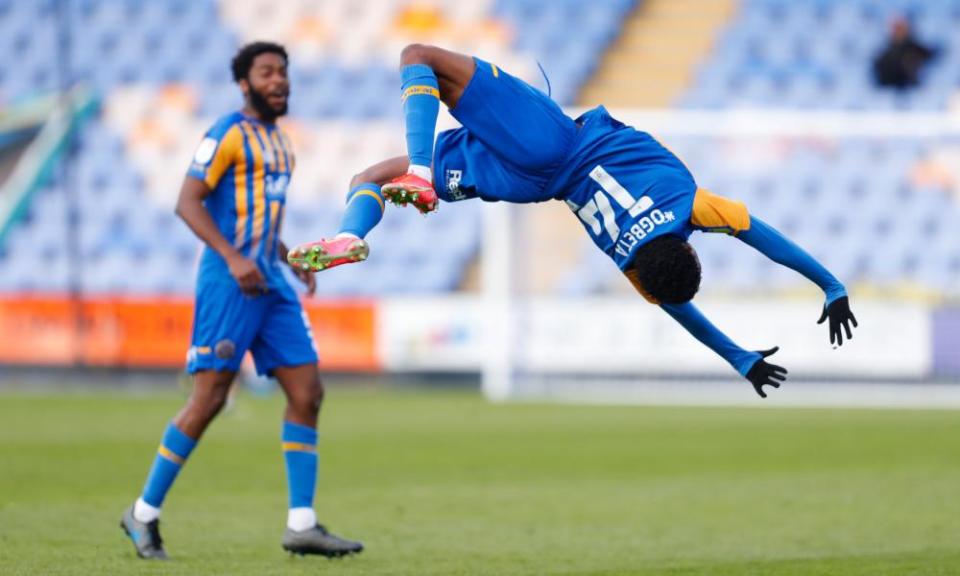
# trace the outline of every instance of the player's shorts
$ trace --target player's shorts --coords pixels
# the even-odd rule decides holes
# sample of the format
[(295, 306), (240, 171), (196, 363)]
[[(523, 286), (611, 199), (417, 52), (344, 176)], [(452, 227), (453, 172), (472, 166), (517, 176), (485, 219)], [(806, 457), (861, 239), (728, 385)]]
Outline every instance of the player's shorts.
[(187, 370), (190, 374), (206, 370), (237, 371), (245, 354), (249, 350), (252, 354), (257, 371), (260, 375), (271, 375), (274, 369), (318, 362), (318, 356), (309, 325), (297, 296), (289, 285), (270, 289), (266, 294), (254, 297), (243, 296), (238, 284), (230, 278), (201, 279), (197, 287), (192, 340), (187, 362)]
[(538, 173), (548, 177), (565, 161), (576, 139), (577, 126), (551, 98), (523, 81), (501, 70), (493, 64), (474, 58), (476, 65), (475, 72), (456, 105), (450, 112), (466, 129), (504, 162), (527, 174)]

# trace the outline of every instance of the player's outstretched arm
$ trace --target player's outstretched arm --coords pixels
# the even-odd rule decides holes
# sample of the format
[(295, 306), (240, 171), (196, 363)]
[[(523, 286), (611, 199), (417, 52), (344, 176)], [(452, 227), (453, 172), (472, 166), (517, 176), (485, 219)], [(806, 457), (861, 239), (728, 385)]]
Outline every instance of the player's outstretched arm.
[(738, 238), (759, 251), (774, 261), (798, 272), (816, 284), (824, 291), (826, 299), (822, 316), (818, 323), (822, 323), (829, 318), (830, 341), (842, 346), (843, 338), (841, 327), (846, 330), (847, 340), (852, 338), (851, 322), (855, 328), (858, 323), (850, 310), (846, 289), (842, 283), (812, 256), (796, 244), (781, 234), (771, 226), (758, 218), (750, 216), (750, 229), (739, 232)]
[(766, 362), (765, 358), (777, 351), (776, 347), (770, 350), (759, 352), (747, 351), (736, 344), (706, 318), (691, 301), (681, 304), (661, 304), (662, 308), (692, 335), (727, 361), (743, 376), (751, 382), (759, 395), (765, 399), (766, 395), (762, 388), (765, 384), (779, 388), (779, 383), (786, 379), (787, 369)]
[(175, 210), (177, 215), (184, 221), (199, 238), (224, 258), (232, 275), (238, 283), (245, 294), (253, 295), (263, 292), (266, 288), (266, 282), (261, 272), (253, 261), (243, 256), (221, 233), (202, 201), (212, 192), (205, 182), (193, 176), (186, 176), (180, 191)]

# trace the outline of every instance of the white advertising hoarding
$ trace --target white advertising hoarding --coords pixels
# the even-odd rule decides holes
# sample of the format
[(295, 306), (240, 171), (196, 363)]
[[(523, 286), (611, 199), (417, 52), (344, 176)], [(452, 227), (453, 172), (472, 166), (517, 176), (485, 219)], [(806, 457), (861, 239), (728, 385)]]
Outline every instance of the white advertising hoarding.
[[(697, 305), (709, 319), (743, 348), (757, 350), (779, 346), (780, 350), (770, 361), (787, 367), (796, 375), (878, 378), (918, 378), (927, 375), (931, 368), (931, 342), (930, 313), (925, 306), (909, 304), (852, 303), (861, 328), (854, 329), (854, 338), (835, 349), (830, 345), (826, 324), (816, 325), (823, 303), (810, 301), (751, 300), (740, 303), (706, 301)], [(517, 363), (534, 372), (619, 373), (641, 371), (649, 373), (727, 375), (731, 369), (728, 364), (696, 340), (661, 309), (628, 297), (622, 300), (540, 300), (530, 303), (518, 336), (523, 343)]]
[[(731, 376), (732, 368), (691, 336), (663, 311), (636, 298), (580, 298), (573, 300), (546, 298), (525, 302), (517, 299), (511, 307), (511, 363), (517, 370), (543, 373)], [(771, 361), (789, 368), (791, 377), (924, 378), (932, 368), (930, 312), (924, 305), (854, 301), (852, 306), (860, 324), (852, 339), (836, 350), (829, 344), (827, 326), (816, 324), (823, 302), (764, 299), (739, 303), (712, 301), (697, 303), (706, 316), (738, 344), (748, 349), (781, 348)], [(496, 348), (484, 338), (491, 315), (480, 298), (465, 296), (383, 300), (380, 306), (378, 338), (384, 369), (406, 371), (479, 371), (492, 353)]]

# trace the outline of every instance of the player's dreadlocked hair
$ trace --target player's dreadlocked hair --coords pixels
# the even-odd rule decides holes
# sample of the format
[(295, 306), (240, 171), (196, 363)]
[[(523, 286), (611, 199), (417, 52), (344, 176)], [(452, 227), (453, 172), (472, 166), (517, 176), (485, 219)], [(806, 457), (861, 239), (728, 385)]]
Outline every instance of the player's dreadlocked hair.
[(701, 266), (694, 250), (687, 242), (676, 236), (666, 235), (655, 238), (639, 248), (636, 253), (632, 265), (635, 276), (646, 293), (660, 303), (667, 304), (680, 304), (691, 300), (698, 290), (701, 280)]
[(231, 68), (235, 83), (247, 78), (256, 57), (265, 53), (273, 53), (282, 57), (285, 61), (289, 60), (288, 55), (285, 49), (282, 45), (270, 42), (257, 41), (243, 46), (236, 54), (231, 63)]

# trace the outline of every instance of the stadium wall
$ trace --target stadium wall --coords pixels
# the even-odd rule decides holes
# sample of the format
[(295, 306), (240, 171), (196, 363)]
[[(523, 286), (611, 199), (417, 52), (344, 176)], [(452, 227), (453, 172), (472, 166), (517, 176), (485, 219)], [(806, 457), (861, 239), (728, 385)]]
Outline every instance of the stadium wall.
[[(747, 304), (708, 300), (699, 304), (733, 339), (748, 347), (782, 346), (776, 360), (790, 368), (792, 378), (929, 381), (960, 377), (960, 361), (956, 344), (960, 339), (960, 309), (905, 302), (860, 301), (855, 309), (862, 327), (840, 351), (830, 348), (825, 327), (815, 325), (819, 301), (752, 300)], [(576, 299), (542, 298), (514, 306), (511, 348), (516, 369), (546, 374), (613, 374), (652, 377), (730, 378), (731, 368), (687, 334), (659, 310), (635, 299), (609, 298)], [(187, 298), (90, 298), (75, 302), (65, 296), (5, 296), (0, 299), (0, 364), (61, 366), (75, 364), (114, 367), (175, 368), (183, 365), (190, 337), (193, 302)], [(461, 295), (445, 297), (389, 298), (370, 300), (306, 299), (305, 307), (321, 356), (324, 370), (367, 372), (480, 372), (493, 345), (486, 302), (478, 296)]]
[[(78, 364), (91, 366), (137, 368), (178, 368), (184, 366), (191, 335), (193, 300), (188, 298), (128, 297), (96, 296), (73, 301), (69, 296), (25, 296), (0, 296), (0, 334), (4, 335), (0, 349), (0, 364), (39, 366), (67, 366)], [(332, 370), (374, 372), (381, 370), (375, 335), (376, 305), (366, 300), (309, 301), (305, 310), (325, 368)]]

